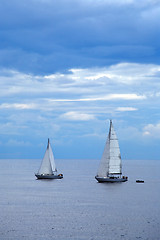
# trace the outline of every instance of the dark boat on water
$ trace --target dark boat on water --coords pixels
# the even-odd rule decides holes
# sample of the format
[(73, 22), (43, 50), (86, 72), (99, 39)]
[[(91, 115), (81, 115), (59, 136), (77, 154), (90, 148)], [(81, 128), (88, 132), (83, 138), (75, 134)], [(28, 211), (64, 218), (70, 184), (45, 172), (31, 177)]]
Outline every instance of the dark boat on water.
[(144, 180), (136, 180), (136, 183), (144, 183)]

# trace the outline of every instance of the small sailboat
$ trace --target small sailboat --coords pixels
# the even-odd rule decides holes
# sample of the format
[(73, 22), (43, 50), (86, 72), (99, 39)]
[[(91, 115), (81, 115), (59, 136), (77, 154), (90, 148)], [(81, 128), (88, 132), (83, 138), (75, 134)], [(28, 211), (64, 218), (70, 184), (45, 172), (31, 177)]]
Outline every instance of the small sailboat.
[(128, 177), (124, 176), (122, 176), (122, 166), (121, 157), (118, 140), (111, 120), (110, 121), (110, 127), (108, 137), (104, 150), (99, 167), (97, 175), (95, 177), (98, 182), (124, 182), (128, 180)]
[(49, 139), (48, 138), (48, 143), (46, 151), (40, 167), (38, 173), (37, 173), (34, 175), (38, 178), (36, 179), (61, 179), (63, 178), (63, 174), (58, 174), (55, 163), (53, 154)]

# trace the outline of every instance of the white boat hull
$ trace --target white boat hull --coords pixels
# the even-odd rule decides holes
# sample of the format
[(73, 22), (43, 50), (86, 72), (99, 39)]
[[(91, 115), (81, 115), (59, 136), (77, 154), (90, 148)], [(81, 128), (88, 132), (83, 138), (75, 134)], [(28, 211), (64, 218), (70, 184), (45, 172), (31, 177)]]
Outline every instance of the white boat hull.
[(124, 182), (128, 181), (128, 177), (123, 177), (125, 176), (121, 177), (101, 177), (95, 176), (95, 179), (100, 183), (106, 183), (104, 182), (109, 183)]
[(63, 178), (63, 174), (56, 175), (52, 174), (51, 175), (49, 174), (40, 174), (42, 175), (38, 174), (36, 174), (34, 175), (38, 178), (36, 179), (62, 179)]

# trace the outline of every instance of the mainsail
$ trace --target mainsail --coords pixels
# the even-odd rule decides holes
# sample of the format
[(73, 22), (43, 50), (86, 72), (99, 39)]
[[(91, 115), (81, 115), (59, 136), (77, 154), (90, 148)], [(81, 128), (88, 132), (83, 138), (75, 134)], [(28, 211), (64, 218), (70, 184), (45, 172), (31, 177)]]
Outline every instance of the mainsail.
[(39, 170), (38, 173), (39, 174), (53, 174), (54, 171), (56, 171), (56, 168), (53, 154), (49, 139), (48, 138), (48, 143), (46, 151), (43, 159)]
[(120, 153), (119, 145), (117, 137), (115, 131), (113, 127), (112, 121), (110, 121), (110, 127), (108, 137), (105, 146), (103, 154), (101, 160), (97, 175), (100, 177), (107, 177), (110, 175), (118, 174), (122, 174), (121, 156)]

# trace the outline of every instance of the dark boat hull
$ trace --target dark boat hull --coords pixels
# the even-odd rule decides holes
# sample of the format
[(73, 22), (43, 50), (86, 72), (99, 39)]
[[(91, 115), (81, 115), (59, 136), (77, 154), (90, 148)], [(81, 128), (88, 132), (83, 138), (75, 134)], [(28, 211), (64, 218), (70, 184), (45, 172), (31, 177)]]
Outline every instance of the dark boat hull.
[(95, 176), (95, 179), (100, 183), (113, 183), (120, 182), (124, 182), (128, 181), (128, 178), (126, 177), (120, 177), (122, 178), (114, 177), (101, 177)]
[(136, 183), (144, 183), (144, 180), (136, 180)]
[(45, 174), (47, 175), (43, 174), (39, 175), (40, 174), (36, 174), (34, 175), (38, 178), (36, 179), (62, 179), (63, 178), (63, 174), (55, 175), (51, 175), (47, 174), (49, 175)]

